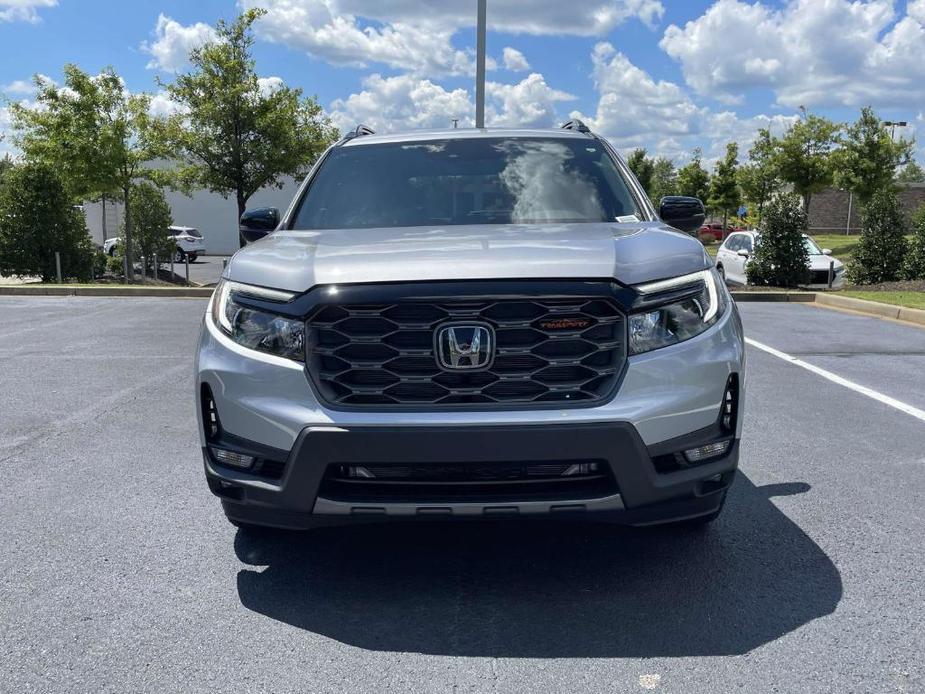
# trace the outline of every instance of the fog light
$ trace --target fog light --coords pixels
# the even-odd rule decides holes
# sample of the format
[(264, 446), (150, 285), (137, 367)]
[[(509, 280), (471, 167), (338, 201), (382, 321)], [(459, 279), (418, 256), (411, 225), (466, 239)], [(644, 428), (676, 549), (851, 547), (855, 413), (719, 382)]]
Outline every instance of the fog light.
[(599, 466), (598, 463), (577, 463), (569, 466), (562, 474), (562, 476), (588, 475), (598, 471)]
[(347, 471), (347, 475), (351, 478), (361, 478), (366, 479), (375, 478), (375, 475), (365, 467), (361, 466), (348, 466)]
[(219, 448), (212, 446), (210, 449), (215, 459), (220, 463), (242, 469), (247, 469), (251, 467), (255, 461), (255, 457), (224, 449)]
[(696, 448), (683, 451), (684, 455), (689, 463), (696, 463), (725, 454), (729, 448), (730, 440), (723, 441), (712, 443)]

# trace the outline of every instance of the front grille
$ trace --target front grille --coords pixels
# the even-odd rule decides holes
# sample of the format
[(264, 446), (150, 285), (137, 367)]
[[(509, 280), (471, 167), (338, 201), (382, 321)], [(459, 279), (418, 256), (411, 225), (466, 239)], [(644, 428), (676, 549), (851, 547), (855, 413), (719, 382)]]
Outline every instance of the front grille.
[[(480, 300), (410, 301), (390, 304), (321, 306), (307, 322), (307, 369), (322, 398), (333, 406), (386, 407), (470, 406), (475, 407), (544, 405), (549, 403), (585, 405), (605, 398), (616, 385), (625, 363), (625, 323), (623, 315), (610, 299), (591, 297)], [(434, 344), (435, 331), (445, 324), (472, 321), (493, 327), (495, 339), (495, 359), (487, 369), (470, 371), (443, 370), (438, 364)]]
[(318, 496), (331, 500), (361, 502), (387, 501), (392, 502), (414, 502), (425, 500), (429, 503), (444, 501), (514, 501), (595, 498), (617, 493), (618, 489), (606, 462), (593, 460), (569, 461), (473, 463), (396, 465), (371, 464), (363, 465), (332, 465), (327, 468)]
[[(810, 284), (828, 284), (829, 280), (829, 270), (812, 270), (811, 273)], [(834, 279), (834, 273), (833, 276)]]

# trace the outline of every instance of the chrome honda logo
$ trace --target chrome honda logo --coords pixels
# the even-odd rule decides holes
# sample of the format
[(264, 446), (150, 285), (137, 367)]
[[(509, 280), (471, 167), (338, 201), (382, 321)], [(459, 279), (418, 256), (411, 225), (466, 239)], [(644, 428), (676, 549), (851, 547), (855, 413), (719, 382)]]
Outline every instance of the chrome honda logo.
[(493, 357), (492, 331), (488, 326), (468, 324), (442, 325), (437, 331), (435, 337), (435, 349), (440, 367), (449, 370), (464, 370), (484, 368), (491, 364)]

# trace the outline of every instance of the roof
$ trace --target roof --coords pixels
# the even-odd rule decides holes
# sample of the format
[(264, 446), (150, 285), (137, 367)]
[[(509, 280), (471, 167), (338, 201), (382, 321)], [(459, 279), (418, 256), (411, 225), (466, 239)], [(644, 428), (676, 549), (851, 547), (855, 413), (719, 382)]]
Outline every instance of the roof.
[(570, 138), (588, 139), (591, 135), (580, 131), (557, 128), (548, 129), (506, 128), (449, 128), (443, 129), (418, 130), (392, 133), (364, 135), (347, 140), (340, 146), (349, 147), (373, 144), (450, 139), (469, 139), (503, 137), (513, 138), (520, 137)]

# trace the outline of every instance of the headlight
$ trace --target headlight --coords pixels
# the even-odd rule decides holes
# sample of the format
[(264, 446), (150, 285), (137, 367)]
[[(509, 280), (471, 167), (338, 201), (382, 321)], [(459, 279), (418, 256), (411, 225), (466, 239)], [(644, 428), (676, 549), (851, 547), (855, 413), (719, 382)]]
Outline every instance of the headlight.
[(291, 293), (222, 280), (217, 286), (213, 296), (211, 312), (213, 322), (235, 342), (247, 348), (303, 362), (305, 331), (304, 322), (248, 307), (235, 301), (235, 295), (248, 296), (266, 301), (287, 302), (295, 296)]
[(678, 343), (691, 338), (703, 332), (715, 323), (724, 314), (727, 298), (726, 290), (715, 270), (711, 269), (667, 280), (636, 286), (644, 302), (655, 304), (662, 295), (667, 303), (629, 315), (629, 354), (637, 354)]

